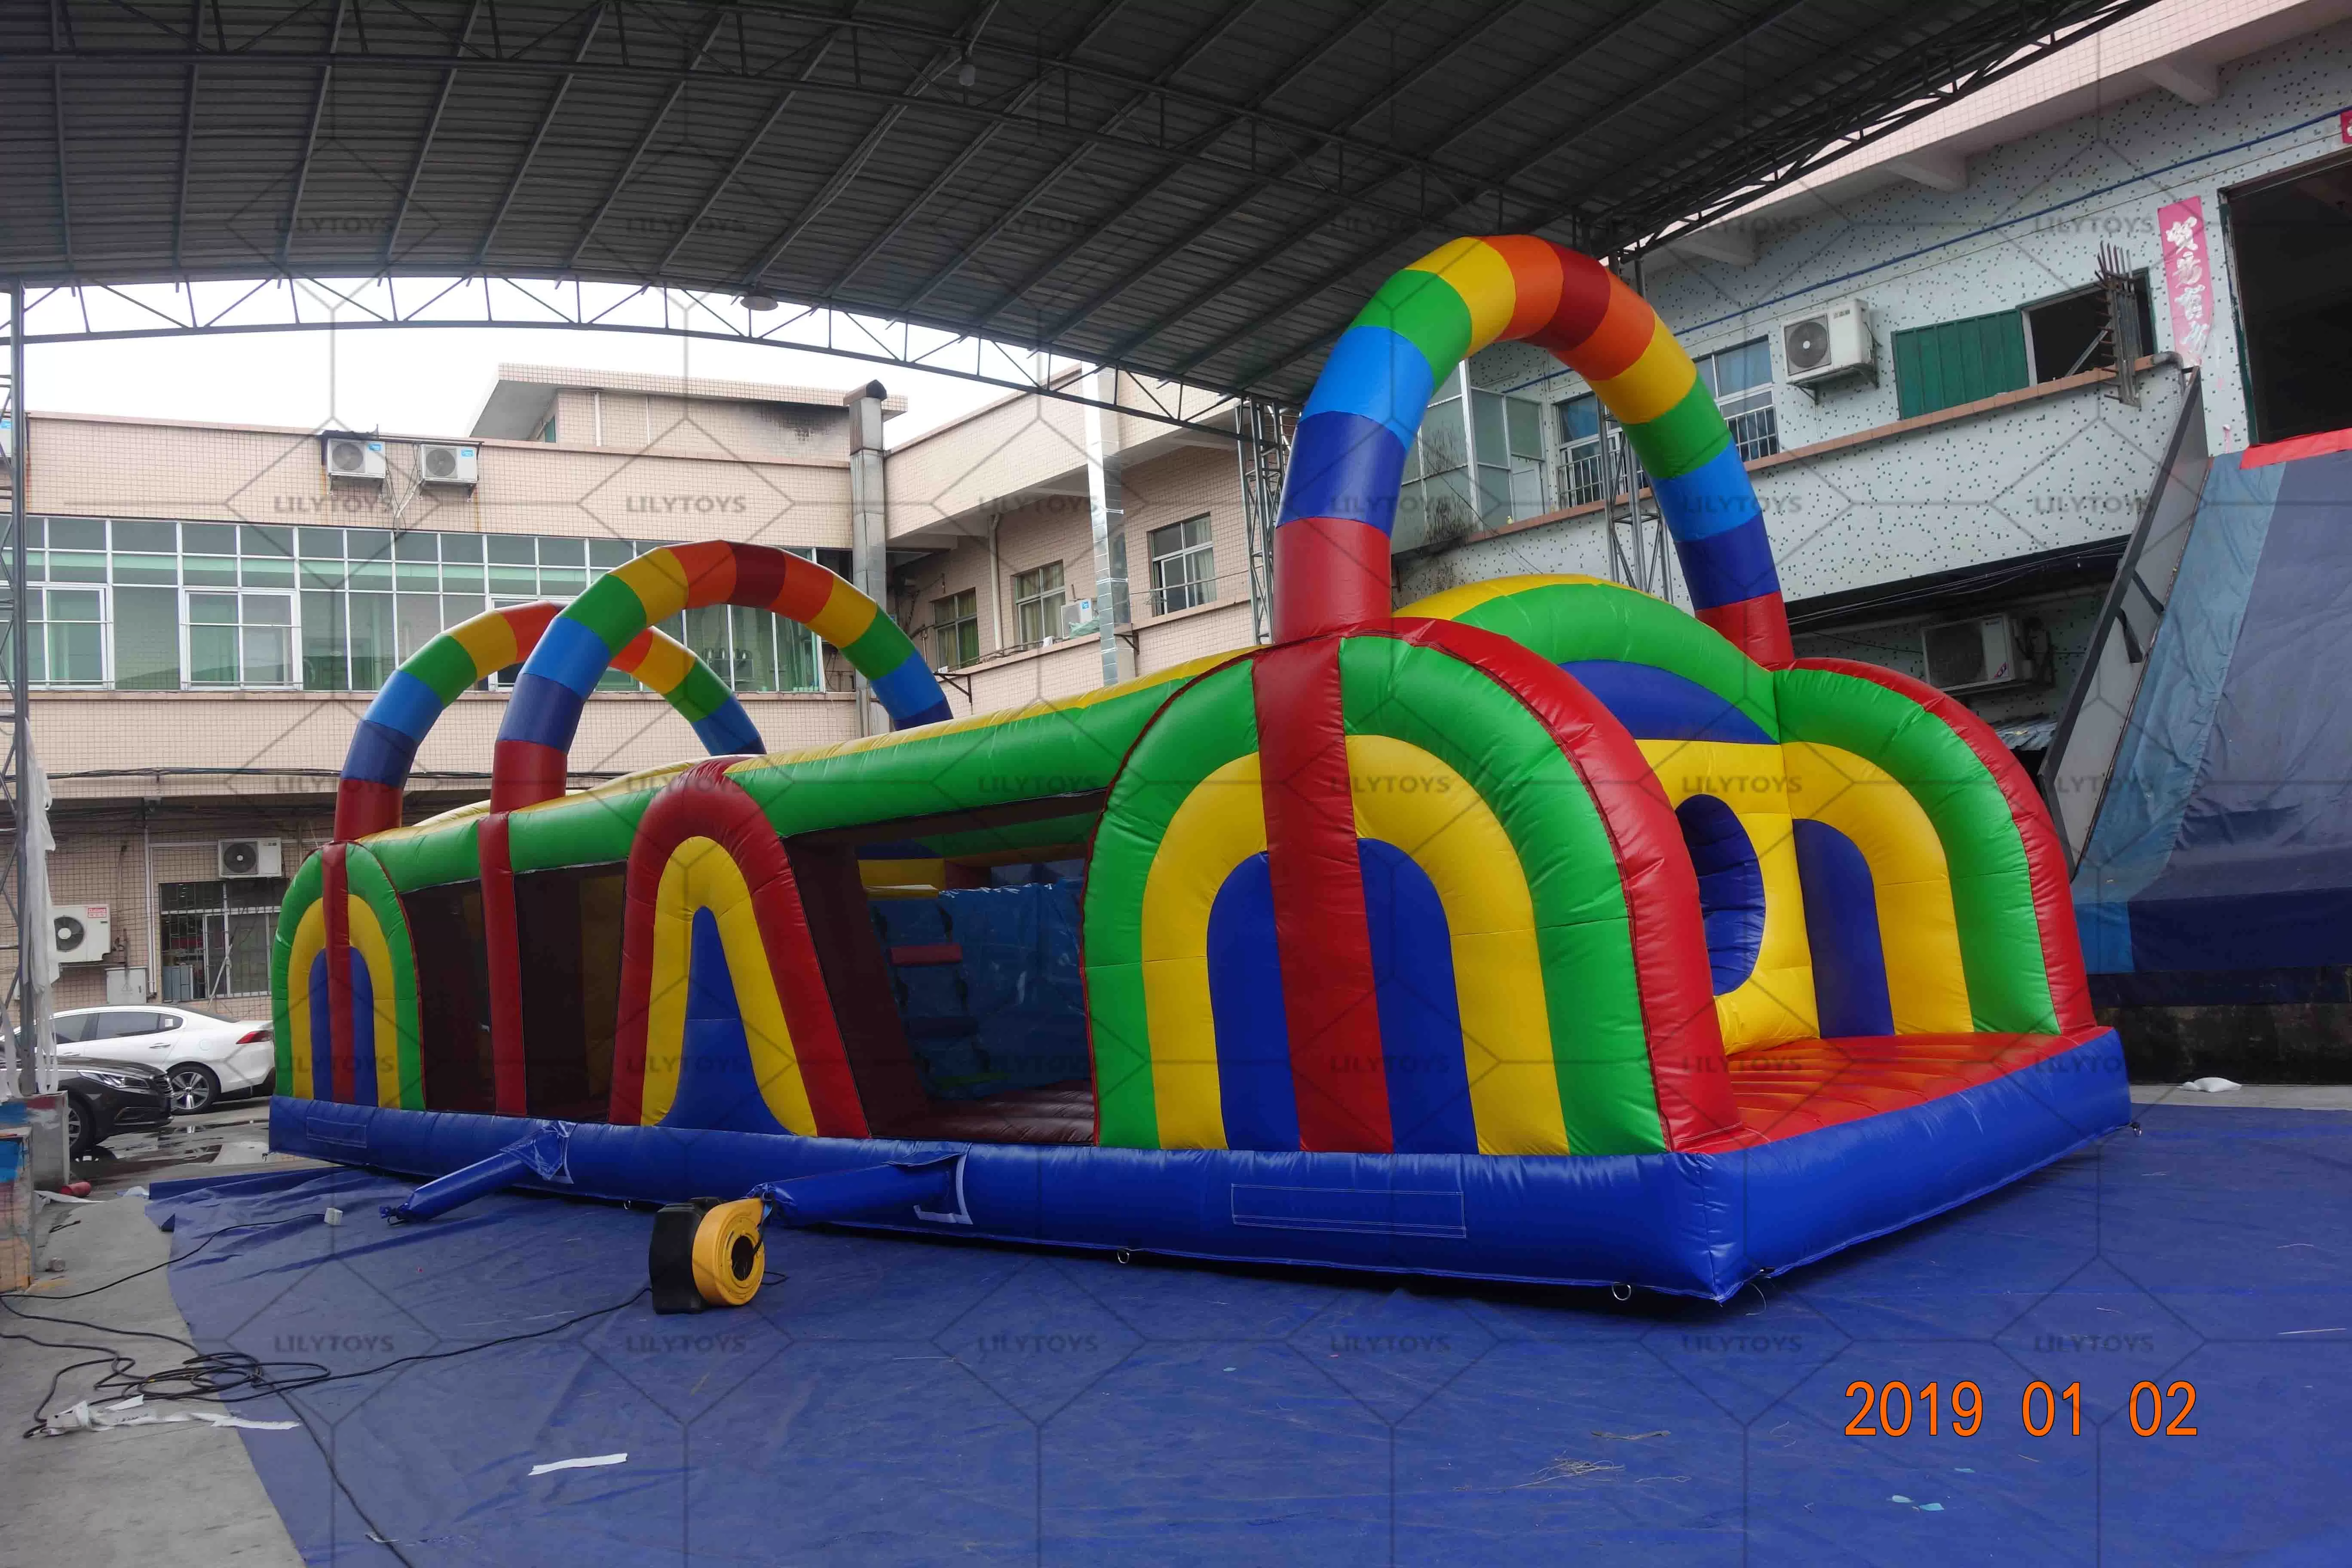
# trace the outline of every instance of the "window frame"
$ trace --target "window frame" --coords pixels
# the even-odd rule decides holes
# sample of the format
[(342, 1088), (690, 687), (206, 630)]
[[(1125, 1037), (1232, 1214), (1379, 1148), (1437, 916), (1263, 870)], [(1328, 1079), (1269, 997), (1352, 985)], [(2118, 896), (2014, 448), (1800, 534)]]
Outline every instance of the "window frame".
[[(1012, 591), (1021, 647), (1038, 647), (1061, 638), (1062, 613), (1069, 602), (1066, 563), (1057, 558), (1012, 574)], [(1025, 596), (1022, 588), (1025, 580), (1032, 581), (1032, 590)], [(1031, 636), (1033, 609), (1039, 635)], [(1050, 601), (1055, 606), (1050, 615), (1045, 607)], [(1047, 573), (1053, 574), (1051, 583), (1044, 581)]]
[[(1218, 599), (1214, 553), (1215, 543), (1213, 513), (1206, 512), (1148, 530), (1146, 535), (1147, 557), (1153, 616), (1164, 616), (1213, 603)], [(1181, 539), (1183, 531), (1198, 526), (1200, 535), (1197, 543)], [(1184, 575), (1171, 583), (1168, 569), (1181, 564)], [(1163, 552), (1160, 542), (1177, 535), (1177, 547)], [(1171, 602), (1182, 595), (1182, 603)]]
[(977, 587), (967, 587), (930, 600), (932, 615), (930, 628), (940, 668), (957, 668), (977, 662), (980, 655)]
[[(1761, 335), (1694, 358), (1698, 375), (1723, 415), (1743, 463), (1777, 454), (1781, 448), (1779, 437), (1770, 337)], [(1732, 355), (1743, 356), (1760, 350), (1763, 376), (1727, 394), (1720, 386), (1720, 366)]]
[[(199, 965), (196, 988), (186, 1003), (268, 994), (269, 958), (276, 938), (288, 878), (197, 879), (156, 883), (154, 891), (159, 948), (156, 965), (159, 988), (163, 969), (186, 966), (168, 962), (175, 952), (184, 955), (188, 950), (184, 935), (188, 921), (194, 921)], [(257, 942), (259, 954), (245, 953), (248, 964), (258, 964), (257, 988), (247, 990), (235, 989), (240, 921), (248, 937), (255, 936), (254, 921), (260, 921)], [(166, 908), (166, 889), (217, 888), (218, 903), (191, 903), (180, 908)], [(223, 989), (211, 989), (214, 973), (214, 938), (217, 930)], [(255, 889), (240, 900), (236, 890), (247, 886)], [(177, 998), (163, 1007), (182, 1006)]]

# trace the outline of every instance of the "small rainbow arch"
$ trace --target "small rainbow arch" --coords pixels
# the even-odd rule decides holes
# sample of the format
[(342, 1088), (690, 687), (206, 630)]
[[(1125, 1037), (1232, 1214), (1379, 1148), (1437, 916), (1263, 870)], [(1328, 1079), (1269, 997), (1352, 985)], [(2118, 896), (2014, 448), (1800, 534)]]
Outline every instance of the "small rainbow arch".
[(903, 630), (870, 597), (816, 563), (769, 546), (715, 542), (664, 547), (646, 552), (594, 582), (554, 618), (524, 665), (499, 732), (493, 761), (491, 809), (507, 812), (562, 795), (568, 774), (568, 754), (585, 700), (604, 671), (652, 626), (687, 609), (724, 604), (765, 609), (804, 626), (838, 650), (867, 681), (898, 730), (947, 720), (951, 715), (937, 679)]
[[(417, 750), (445, 710), (460, 694), (499, 669), (524, 662), (564, 606), (552, 600), (492, 609), (436, 636), (398, 668), (372, 701), (353, 734), (338, 786), (334, 838), (346, 842), (400, 825), (402, 797)], [(756, 728), (724, 681), (688, 647), (656, 629), (646, 628), (623, 648), (611, 664), (669, 701), (713, 754), (755, 753), (765, 749)]]

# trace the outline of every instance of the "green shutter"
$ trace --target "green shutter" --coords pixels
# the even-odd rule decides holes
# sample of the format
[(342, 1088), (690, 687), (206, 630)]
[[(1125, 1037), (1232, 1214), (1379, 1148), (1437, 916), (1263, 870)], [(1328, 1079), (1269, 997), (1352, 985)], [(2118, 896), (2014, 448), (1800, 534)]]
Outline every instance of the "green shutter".
[(2010, 310), (1894, 333), (1893, 337), (1899, 417), (1909, 418), (2021, 388), (2029, 384), (2022, 317), (2019, 311)]

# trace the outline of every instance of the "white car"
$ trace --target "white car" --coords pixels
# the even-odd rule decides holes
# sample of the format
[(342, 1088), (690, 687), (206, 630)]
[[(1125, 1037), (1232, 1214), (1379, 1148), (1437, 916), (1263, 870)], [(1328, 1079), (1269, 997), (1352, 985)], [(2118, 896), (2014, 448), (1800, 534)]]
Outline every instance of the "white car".
[(186, 1114), (205, 1110), (226, 1095), (268, 1091), (273, 1087), (275, 1047), (270, 1022), (228, 1020), (184, 1007), (121, 1005), (68, 1010), (55, 1016), (55, 1037), (60, 1061), (104, 1060), (142, 1063), (167, 1075), (174, 1113)]

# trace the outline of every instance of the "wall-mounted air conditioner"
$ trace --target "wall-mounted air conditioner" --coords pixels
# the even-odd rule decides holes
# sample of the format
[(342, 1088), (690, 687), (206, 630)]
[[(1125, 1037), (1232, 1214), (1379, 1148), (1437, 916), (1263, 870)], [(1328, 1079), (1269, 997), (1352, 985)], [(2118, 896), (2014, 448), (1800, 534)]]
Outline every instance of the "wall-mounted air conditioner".
[(55, 943), (59, 962), (66, 963), (99, 963), (104, 960), (111, 947), (110, 906), (104, 904), (52, 906)]
[(478, 451), (474, 446), (445, 443), (422, 443), (418, 448), (418, 478), (423, 484), (471, 488), (478, 483)]
[(373, 437), (352, 433), (328, 432), (321, 436), (322, 462), (331, 479), (383, 482), (388, 469), (383, 442)]
[(1929, 626), (1923, 629), (1922, 637), (1927, 681), (1946, 692), (1959, 693), (2037, 682), (2042, 674), (2029, 637), (2013, 616), (2002, 614)]
[(282, 841), (276, 838), (253, 838), (249, 839), (225, 839), (217, 842), (217, 875), (224, 879), (279, 877), (283, 875)]
[(1874, 374), (1874, 343), (1866, 306), (1861, 300), (1852, 298), (1830, 303), (1814, 311), (1780, 321), (1779, 330), (1787, 384), (1806, 388), (1849, 376)]

